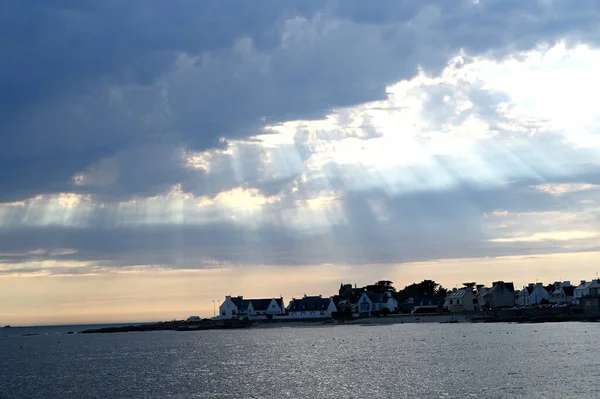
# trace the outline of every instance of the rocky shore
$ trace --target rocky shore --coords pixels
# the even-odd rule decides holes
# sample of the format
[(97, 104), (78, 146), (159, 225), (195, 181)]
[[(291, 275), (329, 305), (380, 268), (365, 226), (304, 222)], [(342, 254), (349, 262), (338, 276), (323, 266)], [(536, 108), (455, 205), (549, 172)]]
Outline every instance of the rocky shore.
[(245, 321), (222, 321), (204, 320), (193, 322), (189, 322), (181, 320), (174, 320), (172, 321), (114, 327), (110, 327), (84, 330), (79, 333), (84, 334), (107, 333), (130, 332), (159, 331), (166, 331), (170, 330), (175, 331), (192, 331), (205, 330), (228, 329), (248, 328), (254, 324), (253, 322)]

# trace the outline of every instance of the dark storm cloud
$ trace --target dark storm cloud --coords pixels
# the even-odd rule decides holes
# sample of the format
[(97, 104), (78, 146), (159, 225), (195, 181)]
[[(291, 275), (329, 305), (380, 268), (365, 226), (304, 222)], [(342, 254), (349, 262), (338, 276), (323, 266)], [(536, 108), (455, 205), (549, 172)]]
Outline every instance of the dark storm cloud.
[[(0, 182), (3, 188), (0, 200), (22, 199), (39, 193), (73, 190), (70, 177), (98, 162), (144, 145), (184, 146), (198, 150), (219, 146), (219, 137), (244, 137), (257, 133), (264, 123), (275, 123), (294, 118), (317, 118), (332, 108), (384, 98), (386, 84), (414, 75), (418, 65), (430, 71), (439, 71), (461, 47), (474, 54), (491, 53), (501, 56), (515, 50), (531, 48), (539, 43), (565, 37), (573, 41), (597, 39), (598, 3), (593, 1), (518, 2), (501, 0), (473, 2), (420, 1), (380, 2), (375, 6), (357, 1), (305, 2), (280, 2), (186, 1), (175, 4), (162, 1), (102, 1), (87, 3), (66, 0), (52, 3), (7, 1), (0, 6), (0, 46), (5, 56), (0, 64)], [(150, 174), (131, 191), (126, 183), (105, 192), (116, 197), (161, 191), (169, 179), (176, 184), (183, 172), (166, 167), (153, 182)], [(181, 52), (196, 58), (189, 67), (182, 67), (175, 62)]]

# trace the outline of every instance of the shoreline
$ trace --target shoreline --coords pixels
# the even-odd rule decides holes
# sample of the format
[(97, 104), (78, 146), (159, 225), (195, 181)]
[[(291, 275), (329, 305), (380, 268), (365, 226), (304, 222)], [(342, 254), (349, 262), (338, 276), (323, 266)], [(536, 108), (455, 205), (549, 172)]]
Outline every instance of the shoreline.
[(414, 314), (392, 315), (381, 317), (360, 318), (346, 320), (328, 319), (296, 320), (284, 321), (280, 320), (274, 321), (206, 320), (193, 322), (177, 321), (150, 323), (82, 330), (78, 333), (87, 334), (156, 331), (177, 331), (181, 332), (190, 331), (220, 330), (256, 328), (296, 328), (322, 326), (337, 326), (352, 325), (367, 326), (401, 324), (425, 324), (436, 323), (440, 324), (469, 323), (514, 323), (525, 324), (555, 322), (600, 322), (600, 315), (568, 314), (542, 314), (533, 316), (504, 314), (498, 315), (489, 315), (477, 313), (464, 313), (460, 314)]

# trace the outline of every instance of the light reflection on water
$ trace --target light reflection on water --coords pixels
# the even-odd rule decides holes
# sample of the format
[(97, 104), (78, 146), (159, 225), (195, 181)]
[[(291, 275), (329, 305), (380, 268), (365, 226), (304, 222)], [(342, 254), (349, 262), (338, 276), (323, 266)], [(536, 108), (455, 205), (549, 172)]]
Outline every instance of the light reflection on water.
[(402, 398), (463, 398), (467, 397), (502, 398), (526, 397), (531, 398), (599, 398), (600, 390), (596, 383), (600, 374), (600, 358), (596, 348), (600, 338), (600, 324), (588, 323), (551, 324), (413, 324), (382, 326), (349, 326), (186, 332), (155, 332), (88, 335), (56, 335), (0, 338), (0, 398), (257, 398), (350, 398), (369, 397)]

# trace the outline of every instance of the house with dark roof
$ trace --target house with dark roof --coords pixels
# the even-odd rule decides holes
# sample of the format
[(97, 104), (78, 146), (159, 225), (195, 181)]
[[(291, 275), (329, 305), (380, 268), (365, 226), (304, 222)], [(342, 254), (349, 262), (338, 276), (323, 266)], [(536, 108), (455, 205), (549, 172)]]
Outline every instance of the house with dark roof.
[(481, 286), (477, 292), (477, 301), (479, 310), (487, 310), (511, 307), (515, 306), (515, 293), (514, 284), (511, 282), (498, 281), (492, 283), (492, 287), (487, 288)]
[(390, 312), (395, 312), (398, 308), (398, 304), (396, 300), (390, 292), (377, 293), (364, 291), (358, 301), (358, 310), (361, 316), (370, 316), (374, 312), (379, 312), (386, 309)]
[(425, 296), (421, 297), (409, 298), (404, 301), (402, 305), (413, 313), (437, 313), (442, 311), (445, 297), (441, 296)]
[(573, 303), (580, 304), (580, 299), (582, 298), (591, 296), (591, 292), (590, 288), (594, 285), (600, 284), (600, 280), (597, 279), (589, 281), (581, 280), (579, 285), (574, 289), (574, 299)]
[(540, 281), (537, 283), (531, 283), (526, 286), (521, 290), (515, 293), (515, 304), (519, 306), (531, 306), (538, 305), (545, 301), (549, 301), (549, 293)]
[(555, 282), (549, 296), (549, 302), (555, 304), (559, 304), (572, 303), (574, 299), (574, 293), (575, 287), (571, 285), (569, 281), (562, 282)]
[(472, 287), (466, 287), (458, 289), (454, 288), (453, 290), (448, 293), (445, 299), (443, 307), (447, 309), (450, 312), (467, 312), (476, 310), (478, 301), (477, 300), (476, 294)]
[[(577, 293), (577, 288), (581, 287), (581, 283), (575, 290), (575, 300), (580, 307), (587, 313), (591, 313), (596, 314), (600, 313), (600, 279), (595, 279), (597, 280), (593, 280), (588, 284), (586, 284), (587, 289), (583, 295)], [(582, 280), (582, 284), (584, 283)]]
[(311, 319), (330, 318), (332, 317), (332, 313), (337, 311), (337, 309), (332, 298), (323, 298), (322, 295), (314, 296), (310, 296), (304, 295), (301, 299), (293, 298), (286, 309), (288, 315), (274, 317), (277, 319)]
[(232, 296), (226, 296), (224, 301), (219, 308), (219, 319), (242, 319), (247, 317), (250, 319), (264, 319), (272, 317), (274, 315), (281, 315), (285, 313), (283, 298), (248, 299), (246, 299), (242, 296), (230, 297)]

